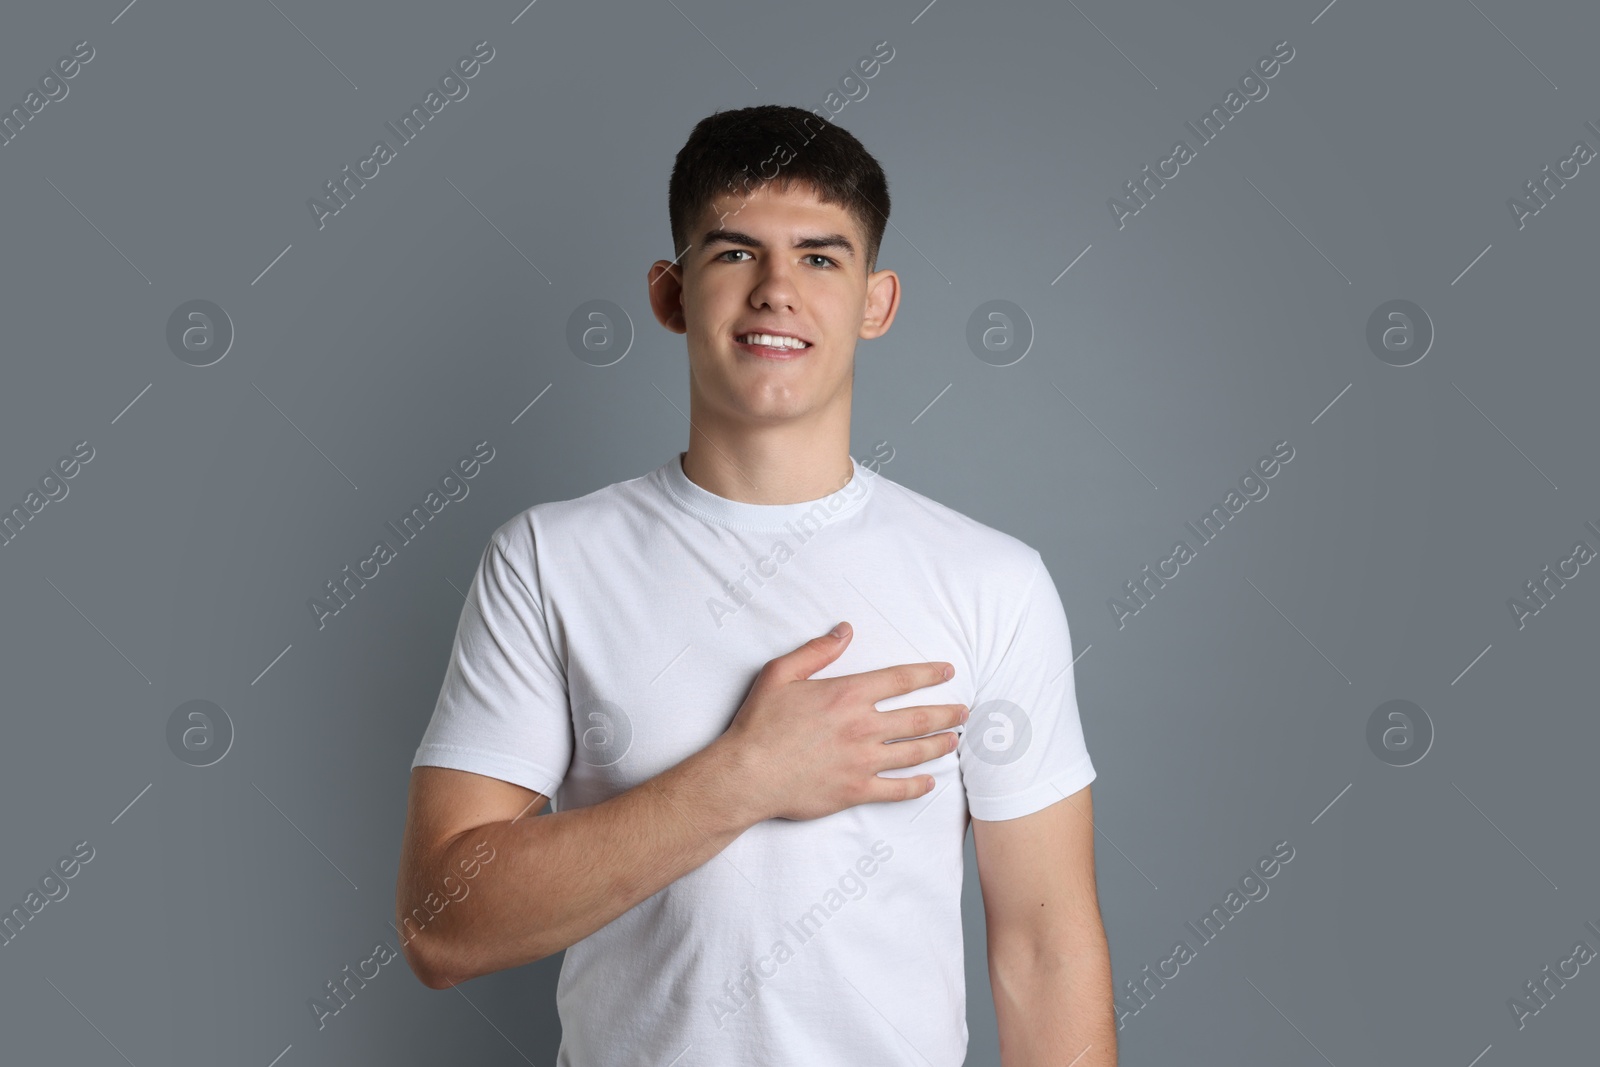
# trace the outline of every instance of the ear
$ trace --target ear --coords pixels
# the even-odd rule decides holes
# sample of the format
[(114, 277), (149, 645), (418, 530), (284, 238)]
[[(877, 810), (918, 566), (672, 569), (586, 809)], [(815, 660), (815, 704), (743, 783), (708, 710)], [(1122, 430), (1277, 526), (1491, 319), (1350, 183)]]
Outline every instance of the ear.
[(647, 274), (648, 295), (653, 315), (661, 325), (670, 331), (679, 334), (686, 334), (687, 327), (682, 305), (683, 282), (681, 265), (665, 260), (657, 260), (651, 266)]
[(897, 312), (901, 293), (898, 276), (892, 269), (877, 270), (868, 276), (866, 300), (859, 337), (863, 339), (875, 339), (888, 331)]

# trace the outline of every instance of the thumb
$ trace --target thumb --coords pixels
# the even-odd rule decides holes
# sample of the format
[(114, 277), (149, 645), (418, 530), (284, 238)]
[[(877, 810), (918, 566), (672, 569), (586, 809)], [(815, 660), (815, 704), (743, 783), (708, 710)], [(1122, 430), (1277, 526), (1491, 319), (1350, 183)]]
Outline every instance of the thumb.
[(809, 640), (791, 652), (780, 657), (784, 676), (797, 679), (808, 678), (814, 673), (835, 660), (844, 651), (853, 635), (853, 630), (847, 622), (841, 622), (831, 632)]

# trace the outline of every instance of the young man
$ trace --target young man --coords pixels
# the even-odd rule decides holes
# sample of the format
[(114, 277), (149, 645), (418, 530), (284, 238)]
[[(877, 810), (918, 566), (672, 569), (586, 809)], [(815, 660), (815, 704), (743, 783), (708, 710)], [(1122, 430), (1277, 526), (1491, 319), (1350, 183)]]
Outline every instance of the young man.
[(1116, 1062), (1110, 964), (1096, 896), (1089, 784), (1095, 776), (1077, 713), (1069, 631), (1059, 595), (1038, 551), (865, 468), (848, 452), (855, 342), (885, 335), (901, 301), (898, 275), (875, 264), (890, 205), (883, 171), (852, 135), (800, 109), (762, 105), (703, 119), (677, 156), (668, 196), (676, 259), (651, 266), (648, 293), (658, 321), (688, 341), (691, 428), (688, 447), (649, 473), (570, 500), (535, 504), (498, 528), (480, 559), (435, 710), (415, 756), (396, 907), (409, 966), (434, 989), (566, 951), (556, 994), (563, 1031), (557, 1066), (962, 1064), (967, 1048), (961, 904), (964, 833), (972, 825), (987, 922), (988, 957), (1005, 1067), (1105, 1067)]

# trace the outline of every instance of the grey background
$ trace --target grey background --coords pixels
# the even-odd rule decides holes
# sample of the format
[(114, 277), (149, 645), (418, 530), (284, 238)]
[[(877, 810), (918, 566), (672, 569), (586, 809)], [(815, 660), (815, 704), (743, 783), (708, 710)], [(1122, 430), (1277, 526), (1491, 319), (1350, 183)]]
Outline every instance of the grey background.
[[(1599, 979), (1584, 970), (1519, 1032), (1506, 1002), (1600, 921), (1592, 787), (1597, 578), (1588, 566), (1520, 630), (1506, 602), (1600, 521), (1595, 465), (1594, 248), (1600, 179), (1589, 165), (1520, 231), (1505, 202), (1600, 122), (1594, 8), (1576, 3), (1276, 4), (664, 3), (142, 3), (10, 5), (0, 35), (0, 103), (10, 108), (80, 39), (97, 55), (0, 155), (5, 204), (0, 502), (11, 506), (80, 439), (94, 458), (0, 555), (6, 733), (0, 787), (6, 908), (81, 839), (96, 856), (0, 955), (4, 1059), (32, 1063), (552, 1063), (558, 958), (434, 993), (394, 962), (320, 1032), (306, 1001), (389, 930), (409, 762), (436, 695), (466, 582), (489, 532), (516, 511), (645, 472), (687, 443), (685, 350), (649, 317), (644, 271), (670, 252), (665, 190), (673, 154), (703, 114), (768, 101), (814, 108), (880, 39), (896, 55), (838, 117), (884, 163), (895, 201), (882, 255), (907, 290), (892, 333), (859, 349), (852, 452), (892, 444), (884, 474), (1040, 548), (1072, 619), (1082, 717), (1095, 763), (1099, 889), (1119, 984), (1158, 960), (1276, 840), (1293, 844), (1295, 860), (1118, 1035), (1124, 1064), (1560, 1064), (1593, 1057)], [(499, 455), (357, 599), (319, 632), (305, 603), (480, 439)], [(304, 204), (481, 39), (496, 58), (320, 232)], [(1297, 54), (1241, 114), (1121, 230), (1106, 203), (1283, 39)], [(1145, 609), (1119, 629), (1107, 604), (1282, 439), (1296, 457)], [(192, 298), (223, 306), (238, 334), (227, 357), (204, 369), (181, 363), (164, 342), (168, 315)], [(1404, 369), (1382, 363), (1364, 341), (1372, 310), (1399, 297), (1423, 306), (1438, 331), (1427, 357)], [(625, 308), (638, 335), (625, 360), (596, 369), (566, 347), (566, 317), (597, 297)], [(192, 698), (223, 706), (238, 733), (223, 761), (198, 770), (167, 749), (166, 720)], [(1372, 710), (1399, 697), (1423, 707), (1437, 736), (1420, 764), (1386, 766), (1364, 740)], [(1036, 334), (1026, 358), (994, 368), (966, 348), (967, 316), (992, 298), (1019, 304)], [(970, 838), (966, 910), (972, 1064), (998, 1063)]]

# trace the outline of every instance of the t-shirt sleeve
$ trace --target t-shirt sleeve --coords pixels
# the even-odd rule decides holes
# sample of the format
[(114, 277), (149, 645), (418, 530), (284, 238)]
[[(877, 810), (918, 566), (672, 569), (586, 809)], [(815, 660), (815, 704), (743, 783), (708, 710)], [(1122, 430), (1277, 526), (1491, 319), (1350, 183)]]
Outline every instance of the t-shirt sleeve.
[(1067, 619), (1058, 591), (1036, 550), (1035, 566), (1009, 628), (994, 643), (996, 663), (977, 686), (959, 752), (960, 771), (971, 817), (988, 821), (1008, 820), (1030, 814), (1066, 797), (1092, 782), (1096, 774), (1084, 741), (1075, 692), (1072, 647)]
[(570, 765), (573, 743), (565, 668), (553, 645), (540, 603), (535, 566), (514, 567), (496, 535), (484, 549), (460, 616), (445, 676), (431, 718), (411, 764), (454, 768), (501, 779), (550, 797), (563, 781)]

